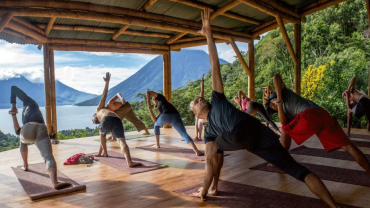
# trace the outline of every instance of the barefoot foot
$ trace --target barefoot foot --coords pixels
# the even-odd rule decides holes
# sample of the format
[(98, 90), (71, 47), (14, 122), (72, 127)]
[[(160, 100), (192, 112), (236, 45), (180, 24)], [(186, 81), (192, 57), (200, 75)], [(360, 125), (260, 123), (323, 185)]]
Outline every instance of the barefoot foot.
[(25, 166), (21, 167), (21, 170), (26, 171), (28, 171), (28, 165), (23, 165)]
[(60, 189), (64, 188), (68, 186), (69, 186), (73, 185), (69, 182), (58, 182), (58, 183), (54, 185), (55, 190), (56, 189)]
[(150, 135), (150, 132), (147, 131), (142, 134), (144, 135)]
[(142, 166), (143, 164), (139, 162), (131, 162), (133, 163), (129, 164), (128, 163), (129, 167)]
[(208, 193), (208, 195), (215, 196), (219, 195), (218, 194), (217, 190), (209, 190)]
[(93, 155), (96, 157), (108, 157), (108, 154), (95, 154), (97, 155)]
[(195, 152), (197, 156), (203, 156), (205, 154), (201, 151), (198, 150)]
[(160, 148), (160, 145), (153, 145), (152, 148)]
[(270, 163), (269, 164), (268, 162), (267, 167), (274, 167), (274, 165)]

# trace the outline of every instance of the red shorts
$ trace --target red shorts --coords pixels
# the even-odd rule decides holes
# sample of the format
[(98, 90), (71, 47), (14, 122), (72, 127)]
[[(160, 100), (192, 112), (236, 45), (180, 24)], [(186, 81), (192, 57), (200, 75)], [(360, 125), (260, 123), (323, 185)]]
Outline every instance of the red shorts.
[(322, 109), (308, 109), (303, 112), (294, 116), (296, 117), (288, 124), (281, 127), (287, 135), (288, 134), (299, 146), (301, 144), (313, 135), (316, 134), (325, 149), (326, 152), (351, 144), (351, 142), (342, 129), (335, 118), (330, 115), (326, 110)]

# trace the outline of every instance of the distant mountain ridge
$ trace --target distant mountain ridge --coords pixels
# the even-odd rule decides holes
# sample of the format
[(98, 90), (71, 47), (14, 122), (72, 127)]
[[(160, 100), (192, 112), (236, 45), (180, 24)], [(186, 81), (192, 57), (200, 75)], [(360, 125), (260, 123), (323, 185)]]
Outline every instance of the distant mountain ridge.
[[(18, 76), (20, 77), (13, 78), (6, 80), (0, 80), (0, 108), (4, 109), (5, 108), (10, 108), (11, 106), (10, 102), (11, 86), (15, 85), (21, 89), (25, 92), (41, 106), (45, 106), (45, 91), (44, 84), (40, 83), (33, 83), (28, 80), (22, 76)], [(96, 95), (82, 92), (74, 89), (66, 85), (61, 82), (56, 80), (55, 86), (56, 90), (56, 101), (57, 105), (72, 105), (97, 96)], [(16, 102), (19, 103), (18, 107), (22, 107), (22, 103), (18, 101)]]
[[(163, 89), (163, 61), (162, 56), (158, 56), (151, 61), (134, 74), (122, 82), (110, 89), (107, 97), (107, 101), (117, 93), (120, 92), (126, 101), (136, 101), (140, 99), (135, 97), (139, 93), (145, 93), (147, 89), (149, 89), (154, 91)], [(171, 77), (172, 89), (178, 88), (181, 86), (186, 86), (188, 82), (201, 78), (202, 74), (206, 74), (211, 67), (208, 54), (206, 52), (199, 50), (183, 50), (180, 52), (171, 52)], [(85, 106), (98, 105), (101, 98), (101, 95), (77, 104), (79, 106)], [(220, 59), (220, 63), (223, 64), (229, 63), (227, 61)]]

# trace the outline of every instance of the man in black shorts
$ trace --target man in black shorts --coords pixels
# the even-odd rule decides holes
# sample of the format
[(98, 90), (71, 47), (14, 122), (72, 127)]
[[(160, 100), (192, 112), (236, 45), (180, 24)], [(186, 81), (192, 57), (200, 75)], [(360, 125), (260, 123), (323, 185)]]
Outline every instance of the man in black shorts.
[(212, 86), (213, 90), (212, 97), (212, 105), (203, 98), (199, 97), (192, 102), (191, 107), (196, 117), (207, 119), (208, 123), (205, 132), (205, 137), (206, 147), (205, 151), (206, 171), (203, 187), (199, 189), (199, 193), (191, 194), (204, 200), (210, 189), (211, 194), (217, 194), (217, 183), (222, 165), (222, 152), (244, 149), (266, 160), (290, 175), (306, 183), (310, 190), (331, 207), (338, 207), (330, 193), (320, 179), (306, 168), (297, 163), (283, 147), (279, 142), (279, 136), (270, 129), (264, 125), (257, 119), (236, 109), (225, 97), (216, 47), (212, 36), (210, 22), (210, 12), (207, 8), (202, 15), (203, 27), (200, 33), (206, 36), (212, 70)]
[[(111, 132), (118, 142), (125, 157), (127, 163), (129, 167), (139, 166), (143, 164), (136, 162), (132, 162), (130, 154), (129, 148), (125, 141), (123, 125), (121, 120), (117, 114), (105, 108), (105, 103), (108, 91), (109, 83), (110, 79), (110, 75), (107, 71), (105, 79), (103, 78), (105, 82), (105, 86), (101, 100), (96, 110), (96, 112), (93, 116), (92, 120), (94, 124), (99, 124), (100, 136), (101, 143), (98, 154), (94, 156), (100, 157), (103, 156), (108, 157), (106, 143), (106, 136), (107, 132)], [(102, 153), (103, 150), (103, 155)]]

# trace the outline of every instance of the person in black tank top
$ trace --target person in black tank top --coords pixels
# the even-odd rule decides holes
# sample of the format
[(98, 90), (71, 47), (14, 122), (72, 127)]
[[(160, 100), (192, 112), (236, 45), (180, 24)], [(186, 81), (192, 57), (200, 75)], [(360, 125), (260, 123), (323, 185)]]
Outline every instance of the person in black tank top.
[[(162, 94), (159, 94), (152, 91), (147, 91), (147, 96), (148, 108), (152, 119), (155, 123), (154, 125), (154, 129), (156, 140), (156, 144), (152, 147), (156, 148), (160, 148), (160, 142), (159, 144), (160, 134), (160, 127), (164, 125), (169, 124), (175, 128), (186, 142), (193, 150), (198, 157), (205, 154), (198, 150), (191, 137), (187, 133), (187, 132), (180, 115), (176, 108), (170, 103), (166, 99)], [(152, 96), (153, 101), (156, 105), (155, 106), (159, 111), (159, 115), (155, 116), (152, 110), (154, 106), (152, 105), (150, 99)]]
[(200, 197), (203, 201), (210, 190), (210, 194), (217, 195), (217, 185), (223, 161), (222, 152), (224, 150), (229, 151), (241, 149), (245, 149), (254, 154), (266, 160), (289, 174), (297, 179), (306, 182), (310, 189), (331, 207), (337, 207), (336, 203), (321, 180), (306, 168), (297, 163), (283, 147), (279, 142), (279, 136), (270, 129), (264, 125), (257, 119), (237, 109), (225, 97), (216, 47), (212, 35), (210, 20), (210, 10), (206, 8), (202, 15), (202, 20), (203, 26), (200, 33), (206, 36), (212, 71), (212, 86), (213, 90), (211, 103), (200, 97), (196, 98), (191, 102), (190, 106), (196, 116), (203, 119), (207, 119), (208, 123), (205, 134), (206, 150), (205, 149), (206, 173), (203, 186), (197, 193), (193, 193), (192, 196)]

